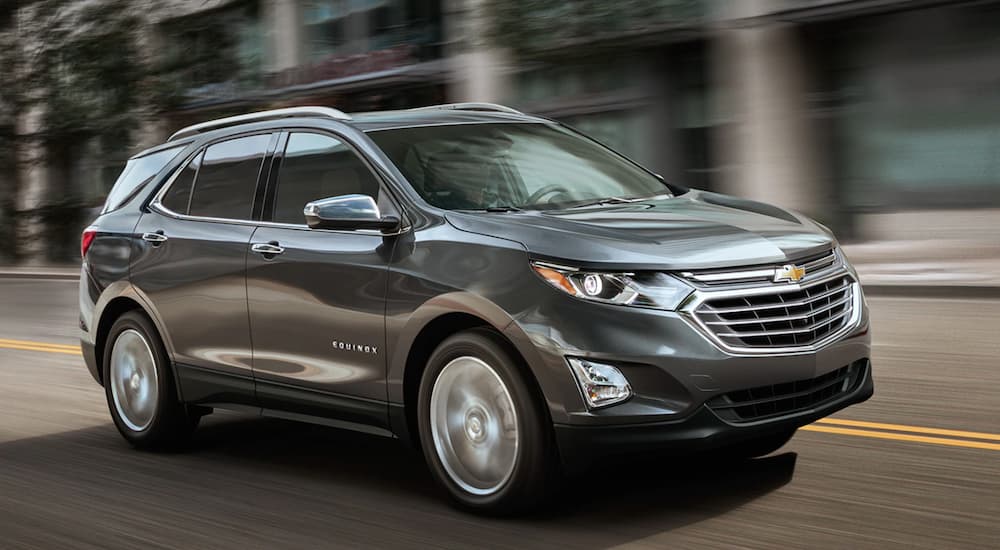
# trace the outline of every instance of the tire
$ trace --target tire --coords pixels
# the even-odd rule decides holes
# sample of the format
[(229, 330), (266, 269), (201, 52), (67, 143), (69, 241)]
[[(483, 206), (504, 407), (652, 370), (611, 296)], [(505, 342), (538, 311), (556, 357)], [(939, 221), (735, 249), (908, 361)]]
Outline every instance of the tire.
[(440, 344), (430, 357), (422, 377), (418, 402), (419, 435), (424, 455), (434, 477), (460, 507), (474, 511), (503, 515), (526, 512), (542, 504), (552, 491), (559, 476), (557, 455), (551, 423), (536, 389), (526, 380), (524, 372), (499, 335), (489, 330), (476, 329), (453, 335)]
[(721, 454), (726, 458), (732, 460), (740, 460), (761, 457), (773, 453), (785, 445), (794, 435), (797, 429), (792, 429), (749, 440), (721, 450)]
[(103, 354), (103, 376), (106, 398), (112, 418), (119, 432), (133, 447), (145, 449), (176, 449), (188, 441), (200, 418), (179, 400), (170, 364), (161, 339), (153, 323), (144, 314), (133, 310), (117, 319), (110, 330)]

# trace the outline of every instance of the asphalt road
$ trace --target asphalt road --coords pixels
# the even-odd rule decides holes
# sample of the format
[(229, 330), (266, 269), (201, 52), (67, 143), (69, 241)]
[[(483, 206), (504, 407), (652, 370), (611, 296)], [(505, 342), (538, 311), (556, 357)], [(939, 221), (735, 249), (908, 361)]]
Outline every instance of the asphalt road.
[(838, 415), (834, 421), (806, 427), (777, 455), (733, 465), (658, 460), (601, 469), (569, 486), (542, 516), (500, 521), (452, 510), (438, 493), (419, 458), (393, 441), (325, 428), (226, 414), (208, 416), (189, 451), (177, 454), (135, 452), (122, 441), (110, 421), (102, 394), (73, 350), (77, 312), (75, 283), (0, 279), (0, 548), (319, 548), (323, 547), (574, 548), (641, 547), (698, 548), (987, 548), (1000, 544), (1000, 300), (871, 298), (874, 317), (876, 397)]

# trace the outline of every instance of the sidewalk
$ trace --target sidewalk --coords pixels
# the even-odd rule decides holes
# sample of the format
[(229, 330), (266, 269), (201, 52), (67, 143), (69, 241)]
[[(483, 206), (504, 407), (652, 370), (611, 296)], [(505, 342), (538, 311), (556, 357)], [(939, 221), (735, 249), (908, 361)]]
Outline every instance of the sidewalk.
[(874, 294), (884, 293), (903, 294), (929, 293), (935, 295), (984, 295), (1000, 297), (1000, 244), (982, 241), (938, 241), (893, 241), (850, 244), (843, 246), (844, 251), (857, 270), (867, 292)]
[(80, 265), (68, 265), (48, 266), (44, 265), (16, 266), (0, 265), (0, 279), (38, 279), (61, 280), (78, 280), (80, 275)]
[[(868, 294), (912, 294), (994, 296), (1000, 298), (1000, 244), (978, 241), (894, 241), (847, 244), (842, 247), (858, 272)], [(60, 280), (78, 280), (79, 266), (63, 265), (59, 266), (0, 266), (0, 279), (21, 278)]]

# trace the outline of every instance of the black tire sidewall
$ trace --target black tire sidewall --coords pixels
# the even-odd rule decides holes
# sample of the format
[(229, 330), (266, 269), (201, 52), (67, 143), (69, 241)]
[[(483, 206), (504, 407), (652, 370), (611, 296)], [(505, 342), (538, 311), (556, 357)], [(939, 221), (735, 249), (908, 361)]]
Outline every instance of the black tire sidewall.
[[(169, 360), (157, 330), (149, 318), (138, 312), (129, 312), (117, 319), (110, 331), (105, 345), (102, 368), (105, 393), (109, 410), (116, 427), (125, 439), (137, 447), (154, 447), (164, 443), (178, 422), (184, 420), (175, 417), (184, 414), (177, 400)], [(157, 405), (150, 423), (144, 430), (138, 431), (133, 430), (122, 421), (114, 401), (111, 387), (110, 370), (111, 354), (118, 337), (127, 330), (134, 330), (140, 333), (152, 351), (157, 375)]]
[[(474, 330), (460, 333), (448, 338), (432, 353), (422, 377), (418, 402), (418, 420), (421, 444), (426, 461), (435, 476), (456, 503), (466, 508), (500, 514), (522, 511), (538, 504), (548, 490), (553, 471), (554, 457), (550, 422), (541, 405), (537, 390), (530, 387), (520, 364), (506, 347), (500, 336), (488, 330)], [(511, 477), (501, 489), (489, 495), (473, 495), (464, 490), (453, 481), (442, 465), (435, 448), (430, 423), (430, 399), (434, 384), (445, 365), (460, 356), (471, 356), (483, 360), (498, 374), (510, 393), (518, 417), (519, 451)]]

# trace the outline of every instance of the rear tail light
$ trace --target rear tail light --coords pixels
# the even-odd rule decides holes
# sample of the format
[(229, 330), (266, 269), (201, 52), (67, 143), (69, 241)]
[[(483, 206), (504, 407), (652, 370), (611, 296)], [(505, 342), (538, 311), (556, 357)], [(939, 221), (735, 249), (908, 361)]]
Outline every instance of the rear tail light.
[(93, 242), (97, 232), (94, 228), (88, 228), (83, 231), (81, 238), (81, 258), (85, 258), (88, 251)]

